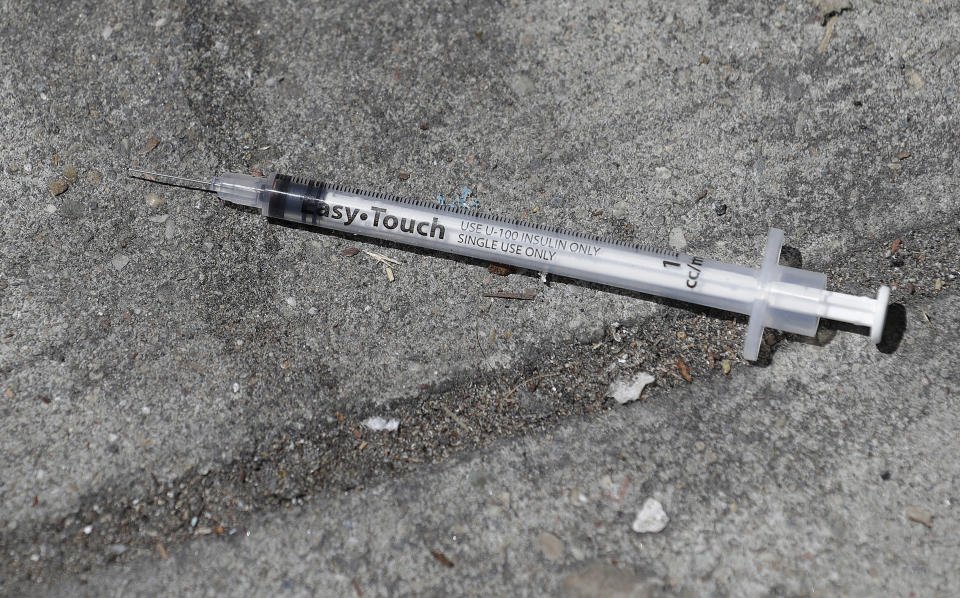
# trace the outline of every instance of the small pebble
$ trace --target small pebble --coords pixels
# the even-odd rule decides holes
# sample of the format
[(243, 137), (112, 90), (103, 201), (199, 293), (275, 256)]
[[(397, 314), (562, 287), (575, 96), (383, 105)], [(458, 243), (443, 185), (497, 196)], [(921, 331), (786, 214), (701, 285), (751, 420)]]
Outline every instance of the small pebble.
[(154, 193), (148, 193), (145, 198), (146, 203), (150, 208), (155, 208), (165, 203), (165, 199), (161, 197)]
[(714, 211), (719, 217), (725, 214), (727, 210), (727, 205), (719, 200), (715, 200), (712, 205)]
[(158, 28), (162, 27), (167, 23), (167, 19), (164, 17), (159, 18), (154, 24), (154, 27)]
[(112, 27), (108, 26), (102, 30), (101, 35), (104, 40), (105, 40), (109, 39), (113, 32), (113, 31)]
[(92, 525), (88, 525), (83, 528), (83, 532), (86, 536), (87, 535), (91, 534), (93, 530), (93, 526)]
[(287, 299), (286, 297), (286, 302), (289, 306), (294, 307), (297, 305), (297, 300), (293, 297), (288, 297)]
[(932, 528), (933, 516), (925, 509), (915, 505), (907, 506), (905, 513), (908, 519), (914, 522), (920, 523), (929, 528)]
[(401, 180), (405, 181), (409, 179), (410, 175), (410, 174), (404, 171), (399, 171), (397, 177)]
[(54, 214), (56, 211), (56, 207), (52, 204), (47, 204), (45, 207), (45, 211), (50, 214)]
[(640, 372), (629, 378), (622, 378), (615, 381), (609, 386), (605, 396), (609, 396), (613, 398), (621, 405), (639, 398), (644, 388), (655, 381), (655, 377), (645, 372)]
[(911, 68), (907, 68), (904, 72), (904, 77), (908, 85), (916, 89), (922, 88), (924, 84), (924, 81), (920, 73), (915, 70)]
[(232, 389), (234, 393), (239, 393), (240, 387), (239, 383), (234, 382), (232, 386)]
[(722, 370), (724, 374), (729, 374), (731, 370), (731, 362), (728, 360), (723, 360), (721, 363)]
[(565, 546), (562, 540), (552, 533), (546, 532), (542, 532), (539, 536), (539, 542), (541, 551), (545, 558), (550, 561), (556, 561), (562, 559), (565, 550)]
[(510, 88), (516, 95), (521, 96), (530, 94), (534, 92), (536, 88), (533, 80), (525, 74), (519, 73), (514, 75), (507, 81)]
[(58, 196), (67, 191), (69, 186), (66, 180), (60, 179), (56, 179), (48, 184), (49, 189), (53, 196)]
[(111, 261), (112, 266), (119, 272), (130, 262), (130, 258), (125, 255), (116, 255)]
[(633, 532), (642, 533), (657, 533), (663, 530), (669, 522), (669, 518), (665, 512), (660, 502), (653, 498), (648, 498), (638, 513), (635, 520), (632, 525)]
[(78, 179), (78, 172), (76, 167), (72, 165), (65, 165), (62, 171), (63, 175), (69, 183), (75, 183)]
[(359, 249), (351, 247), (352, 248), (348, 248), (343, 251), (343, 255), (347, 257), (352, 257), (358, 254), (360, 251)]
[(370, 417), (363, 421), (362, 424), (369, 429), (375, 431), (384, 431), (393, 432), (398, 430), (399, 426), (399, 421), (396, 419), (388, 419), (381, 417)]
[(686, 248), (687, 244), (684, 232), (682, 228), (676, 227), (669, 232), (669, 243), (672, 248), (678, 251), (681, 251)]
[(159, 145), (160, 141), (156, 137), (149, 137), (140, 151), (142, 154), (146, 154), (152, 151)]

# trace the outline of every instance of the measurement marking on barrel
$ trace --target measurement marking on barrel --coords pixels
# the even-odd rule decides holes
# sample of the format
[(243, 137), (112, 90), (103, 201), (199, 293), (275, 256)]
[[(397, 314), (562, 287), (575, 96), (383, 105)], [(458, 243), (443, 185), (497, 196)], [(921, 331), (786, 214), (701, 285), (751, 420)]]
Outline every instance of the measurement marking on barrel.
[(696, 287), (698, 282), (698, 279), (702, 270), (699, 266), (703, 266), (703, 258), (696, 257), (692, 257), (691, 262), (687, 265), (690, 269), (688, 272), (688, 279), (686, 282), (686, 286), (692, 289)]

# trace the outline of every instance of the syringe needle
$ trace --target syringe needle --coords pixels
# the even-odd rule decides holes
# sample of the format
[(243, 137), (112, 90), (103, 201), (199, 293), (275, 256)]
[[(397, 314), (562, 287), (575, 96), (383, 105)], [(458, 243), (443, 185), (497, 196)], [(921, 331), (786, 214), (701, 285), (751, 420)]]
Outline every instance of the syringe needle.
[(129, 176), (153, 182), (192, 189), (197, 189), (193, 187), (177, 182), (181, 181), (194, 184), (194, 185), (201, 186), (203, 191), (213, 191), (211, 187), (213, 180), (201, 180), (160, 173), (140, 169), (128, 168)]

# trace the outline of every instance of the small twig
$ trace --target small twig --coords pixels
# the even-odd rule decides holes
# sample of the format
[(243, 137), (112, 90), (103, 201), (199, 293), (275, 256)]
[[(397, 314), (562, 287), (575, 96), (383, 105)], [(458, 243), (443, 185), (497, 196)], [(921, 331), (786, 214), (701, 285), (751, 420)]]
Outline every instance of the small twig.
[(453, 412), (450, 408), (445, 405), (441, 404), (441, 407), (448, 416), (461, 428), (466, 432), (470, 431), (470, 427), (466, 423), (465, 421)]
[(838, 15), (834, 15), (827, 20), (825, 34), (817, 49), (817, 53), (821, 53), (825, 52), (832, 36), (834, 31), (834, 26), (838, 19)]
[(432, 557), (445, 567), (452, 568), (456, 565), (446, 556), (446, 555), (439, 551), (431, 550), (429, 551)]
[(557, 373), (549, 373), (530, 378), (521, 382), (521, 383), (514, 387), (504, 396), (502, 400), (506, 401), (512, 394), (522, 386), (531, 382), (541, 379), (557, 375)]
[(939, 335), (938, 331), (934, 326), (930, 318), (926, 313), (924, 310), (920, 309), (919, 311), (923, 316), (926, 322), (933, 332), (937, 335)]
[(372, 258), (378, 261), (387, 265), (392, 264), (398, 265), (402, 263), (390, 257), (385, 256), (381, 254), (364, 250), (363, 252)]

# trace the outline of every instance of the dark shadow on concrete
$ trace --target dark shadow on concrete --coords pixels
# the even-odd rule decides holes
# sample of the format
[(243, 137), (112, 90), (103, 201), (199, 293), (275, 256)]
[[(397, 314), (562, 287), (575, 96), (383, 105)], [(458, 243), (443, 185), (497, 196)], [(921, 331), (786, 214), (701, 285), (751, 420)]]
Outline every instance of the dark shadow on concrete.
[(898, 349), (907, 329), (907, 317), (905, 307), (899, 303), (894, 303), (888, 307), (883, 333), (881, 341), (878, 345), (878, 349), (883, 353), (888, 354), (892, 354)]
[(803, 259), (800, 250), (792, 246), (784, 245), (781, 249), (781, 254), (779, 260), (779, 265), (801, 269), (803, 264)]
[[(894, 303), (888, 307), (883, 334), (877, 347), (882, 353), (893, 354), (899, 347), (906, 330), (907, 325), (905, 308), (902, 304)], [(795, 337), (795, 341), (820, 346), (824, 346), (830, 343), (839, 331), (849, 332), (869, 337), (870, 331), (869, 327), (828, 320), (821, 320), (820, 326), (815, 337)]]

